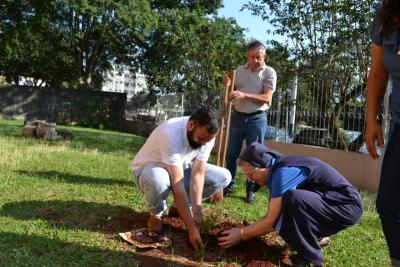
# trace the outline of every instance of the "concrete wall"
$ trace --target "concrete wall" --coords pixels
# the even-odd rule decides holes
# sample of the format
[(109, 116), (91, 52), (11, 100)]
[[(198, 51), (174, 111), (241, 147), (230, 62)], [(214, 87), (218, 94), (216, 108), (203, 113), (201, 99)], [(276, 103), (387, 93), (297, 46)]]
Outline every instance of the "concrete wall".
[(148, 137), (151, 133), (157, 126), (155, 123), (139, 121), (134, 121), (124, 120), (123, 122), (123, 126), (121, 130), (125, 132), (134, 134), (142, 136)]
[(125, 114), (126, 94), (105, 92), (91, 90), (75, 89), (69, 89), (42, 87), (14, 86), (0, 86), (0, 118), (13, 118), (29, 120), (34, 120), (39, 119), (66, 125), (77, 125), (86, 127), (103, 128), (118, 130), (122, 127), (124, 112)]
[(270, 141), (265, 140), (265, 144), (269, 147), (278, 151), (286, 155), (306, 155), (315, 157), (326, 162), (332, 166), (344, 176), (356, 187), (360, 189), (376, 193), (379, 185), (380, 172), (383, 156), (376, 160), (374, 160), (367, 155), (359, 153), (333, 149), (297, 144), (288, 144)]

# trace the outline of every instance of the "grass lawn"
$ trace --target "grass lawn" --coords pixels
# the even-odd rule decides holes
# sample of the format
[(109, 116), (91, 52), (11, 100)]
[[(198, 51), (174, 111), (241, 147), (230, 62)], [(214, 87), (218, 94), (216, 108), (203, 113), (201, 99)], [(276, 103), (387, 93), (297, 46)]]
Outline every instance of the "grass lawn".
[[(139, 257), (133, 248), (117, 239), (118, 227), (113, 220), (118, 217), (123, 228), (124, 219), (146, 211), (146, 202), (131, 180), (129, 164), (135, 154), (144, 142), (144, 138), (129, 134), (72, 127), (56, 127), (72, 131), (76, 137), (71, 141), (64, 141), (49, 142), (25, 139), (20, 136), (22, 123), (18, 121), (0, 120), (0, 266), (138, 266), (144, 262), (143, 257)], [(374, 205), (375, 194), (363, 193), (365, 212), (359, 224), (332, 237), (332, 244), (324, 250), (327, 266), (389, 266), (387, 250), (380, 224)], [(268, 201), (268, 197), (265, 189), (258, 193), (256, 206), (244, 203), (244, 177), (240, 173), (239, 182), (235, 195), (216, 205), (205, 204), (231, 217), (249, 221), (253, 221), (265, 214)], [(163, 265), (169, 262), (166, 258)]]

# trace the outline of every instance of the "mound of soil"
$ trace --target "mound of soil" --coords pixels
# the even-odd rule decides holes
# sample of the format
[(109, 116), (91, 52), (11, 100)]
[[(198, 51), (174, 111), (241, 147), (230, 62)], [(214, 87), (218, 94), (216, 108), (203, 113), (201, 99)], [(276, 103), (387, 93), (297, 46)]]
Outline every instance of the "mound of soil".
[[(205, 246), (203, 258), (204, 261), (212, 261), (225, 260), (229, 259), (244, 266), (277, 266), (282, 258), (291, 254), (286, 245), (278, 236), (277, 234), (268, 236), (268, 238), (253, 238), (240, 243), (233, 247), (226, 249), (221, 249), (218, 245), (218, 237), (220, 237), (224, 231), (234, 227), (239, 228), (246, 226), (247, 222), (238, 223), (230, 221), (221, 221), (217, 218), (213, 217), (213, 214), (208, 214), (204, 217), (211, 216), (211, 220), (216, 224), (203, 228), (200, 225), (200, 229)], [(165, 226), (169, 226), (169, 230), (175, 233), (182, 233), (187, 236), (185, 224), (183, 222), (180, 218), (172, 217), (165, 217), (163, 220)], [(191, 249), (190, 243), (186, 239), (185, 246), (179, 246), (179, 248), (185, 250)], [(205, 220), (207, 225), (207, 217)]]
[[(260, 266), (265, 266), (269, 267), (276, 266), (283, 266), (280, 259), (290, 256), (292, 253), (284, 242), (278, 235), (273, 233), (261, 238), (254, 238), (244, 241), (233, 247), (226, 249), (221, 249), (218, 245), (217, 238), (221, 236), (222, 232), (233, 227), (242, 227), (248, 224), (245, 221), (241, 223), (227, 220), (227, 218), (212, 211), (206, 211), (202, 225), (199, 226), (205, 248), (199, 252), (192, 249), (188, 239), (186, 228), (184, 222), (179, 218), (170, 216), (163, 218), (164, 228), (164, 234), (171, 240), (171, 248), (156, 249), (137, 251), (138, 256), (138, 260), (142, 262), (142, 266), (150, 266), (159, 263), (160, 259), (164, 259), (163, 266), (198, 266), (201, 261), (201, 266), (213, 266), (217, 265), (221, 266), (221, 261), (226, 264), (222, 266), (237, 266), (238, 264), (249, 267)], [(155, 259), (153, 263), (151, 259)]]

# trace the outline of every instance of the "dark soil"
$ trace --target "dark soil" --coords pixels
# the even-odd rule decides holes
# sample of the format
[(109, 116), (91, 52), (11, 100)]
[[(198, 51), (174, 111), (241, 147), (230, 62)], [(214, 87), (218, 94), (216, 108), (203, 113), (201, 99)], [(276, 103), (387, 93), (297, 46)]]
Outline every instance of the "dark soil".
[[(283, 266), (280, 259), (290, 256), (292, 253), (280, 237), (274, 233), (262, 238), (253, 238), (245, 241), (233, 247), (226, 249), (221, 249), (217, 244), (217, 239), (223, 231), (235, 227), (242, 227), (248, 223), (244, 222), (240, 223), (232, 221), (227, 221), (227, 217), (220, 218), (211, 212), (205, 215), (204, 223), (200, 227), (205, 248), (201, 251), (196, 251), (192, 249), (188, 240), (186, 228), (182, 220), (176, 217), (167, 217), (163, 218), (164, 226), (164, 234), (171, 239), (172, 247), (163, 249), (136, 250), (137, 260), (141, 262), (141, 266), (159, 266), (162, 260), (162, 266), (211, 266), (220, 265), (222, 261), (224, 266), (245, 266), (249, 267), (258, 266)], [(120, 222), (129, 230), (133, 228), (140, 228), (144, 226), (149, 214), (145, 213), (137, 213), (138, 218), (131, 219), (122, 223), (120, 218), (114, 218)], [(137, 222), (143, 222), (140, 226)]]

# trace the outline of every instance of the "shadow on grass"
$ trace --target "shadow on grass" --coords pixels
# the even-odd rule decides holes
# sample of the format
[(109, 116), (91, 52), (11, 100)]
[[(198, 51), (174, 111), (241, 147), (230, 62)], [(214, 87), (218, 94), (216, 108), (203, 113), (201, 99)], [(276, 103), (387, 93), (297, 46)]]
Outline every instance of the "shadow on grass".
[(3, 205), (0, 211), (0, 215), (5, 216), (9, 216), (21, 220), (30, 220), (41, 219), (47, 221), (48, 225), (70, 229), (79, 229), (117, 235), (119, 232), (126, 231), (136, 228), (140, 228), (145, 227), (148, 216), (148, 212), (138, 212), (124, 206), (119, 206), (102, 203), (80, 201), (70, 200), (72, 201), (53, 200), (51, 201), (26, 201), (7, 203)]
[[(104, 233), (107, 239), (114, 240), (120, 240), (118, 233), (128, 231), (132, 229), (145, 227), (148, 216), (147, 212), (137, 212), (130, 208), (101, 203), (78, 201), (69, 201), (53, 200), (51, 201), (23, 201), (4, 204), (0, 210), (0, 216), (6, 216), (21, 220), (33, 220), (40, 219), (46, 221), (50, 228), (59, 228), (69, 230), (83, 230)], [(213, 249), (196, 252), (188, 246), (187, 230), (165, 226), (165, 232), (172, 242), (172, 249), (156, 249), (148, 251), (136, 251), (135, 258), (140, 262), (140, 266), (199, 266), (200, 262), (214, 264), (221, 261), (238, 263), (242, 263), (253, 260), (279, 262), (280, 254), (273, 251), (259, 239), (249, 241), (225, 250)], [(24, 240), (24, 236), (16, 237), (17, 241), (15, 245), (3, 244), (4, 237), (0, 234), (0, 267), (4, 253), (2, 247), (7, 246), (6, 249), (12, 253), (16, 247), (26, 246), (32, 250), (31, 244), (36, 250), (32, 256), (55, 257), (51, 254), (64, 254), (65, 249), (74, 258), (81, 258), (104, 253), (112, 256), (121, 257), (123, 261), (128, 256), (124, 254), (113, 255), (112, 251), (83, 248), (82, 257), (75, 256), (73, 251), (80, 249), (76, 246), (56, 241), (52, 248), (48, 248), (47, 242), (54, 242), (44, 239)], [(48, 265), (50, 264), (34, 264), (29, 266)], [(124, 248), (131, 249), (127, 244)], [(88, 264), (93, 267), (97, 264)], [(77, 266), (85, 266), (84, 263)], [(161, 260), (166, 262), (159, 262)]]
[(134, 185), (133, 181), (129, 181), (119, 180), (111, 178), (97, 178), (89, 176), (79, 175), (72, 174), (55, 171), (42, 171), (20, 170), (16, 170), (16, 172), (22, 175), (26, 175), (50, 180), (53, 181), (57, 181), (59, 180), (63, 182), (75, 184), (84, 184), (101, 185), (105, 185), (110, 186), (108, 185), (132, 186)]
[[(0, 216), (8, 216), (20, 220), (33, 220), (40, 219), (46, 221), (50, 228), (59, 228), (69, 230), (84, 230), (103, 233), (107, 239), (114, 240), (121, 240), (117, 233), (145, 227), (149, 214), (146, 212), (138, 212), (127, 207), (80, 201), (65, 201), (55, 200), (53, 201), (25, 201), (9, 203), (4, 204), (0, 211)], [(135, 255), (140, 263), (139, 266), (194, 266), (199, 259), (194, 250), (188, 247), (187, 232), (182, 230), (178, 232), (168, 232), (173, 244), (173, 249), (156, 249), (148, 251), (138, 251)], [(36, 241), (38, 251), (34, 254), (47, 253), (46, 243), (47, 239)], [(54, 248), (54, 253), (65, 254), (62, 242)], [(3, 266), (1, 257), (3, 252), (2, 247), (3, 239), (0, 233), (0, 266)], [(27, 242), (32, 242), (32, 240), (24, 240), (21, 236), (18, 246), (22, 246)], [(85, 250), (83, 257), (92, 257), (92, 250)], [(104, 264), (80, 264), (75, 266), (103, 266)], [(187, 259), (192, 264), (185, 264), (183, 259)], [(125, 249), (134, 249), (129, 245), (124, 246)], [(25, 266), (39, 266), (40, 264), (29, 264)], [(169, 260), (162, 262), (156, 262), (166, 258)], [(12, 252), (14, 248), (6, 246)], [(70, 266), (69, 263), (61, 266)], [(75, 257), (72, 252), (70, 257)]]
[(62, 130), (66, 130), (72, 132), (74, 136), (73, 140), (69, 142), (65, 142), (66, 145), (72, 148), (79, 149), (95, 149), (102, 152), (116, 152), (130, 154), (133, 156), (140, 148), (144, 143), (146, 139), (139, 136), (116, 132), (97, 130), (85, 128), (62, 127)]
[(53, 239), (32, 235), (25, 235), (13, 233), (0, 232), (0, 266), (184, 266), (184, 265), (154, 256), (149, 256), (128, 251), (121, 251), (85, 246), (67, 242), (57, 239)]

